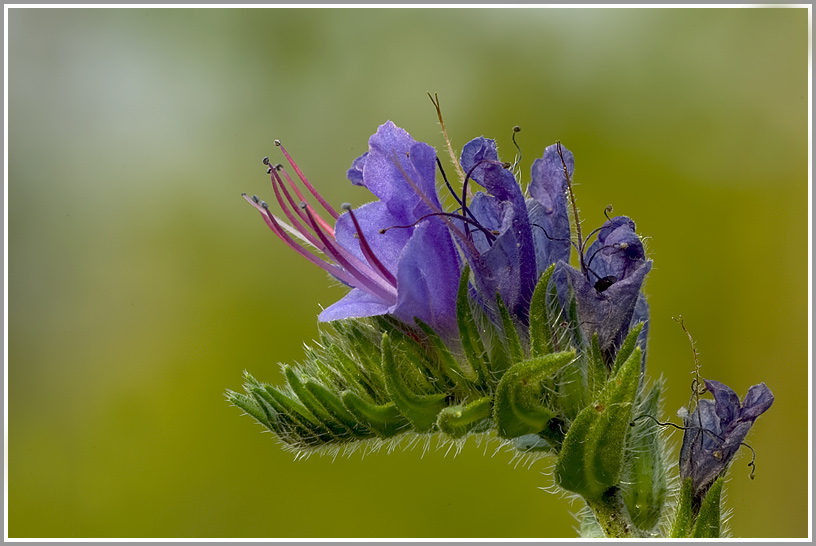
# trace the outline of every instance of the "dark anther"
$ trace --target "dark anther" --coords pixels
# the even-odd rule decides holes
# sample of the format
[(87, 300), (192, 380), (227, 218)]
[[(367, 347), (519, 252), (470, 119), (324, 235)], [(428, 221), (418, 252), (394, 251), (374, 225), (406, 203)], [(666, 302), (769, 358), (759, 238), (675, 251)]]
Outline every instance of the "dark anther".
[(299, 205), (300, 208), (304, 210), (307, 209), (308, 205), (305, 201), (301, 201)]
[(262, 161), (264, 165), (269, 165), (269, 163), (270, 161), (268, 156), (265, 156)]
[(521, 130), (522, 129), (518, 126), (514, 126), (513, 128), (513, 132), (520, 132)]
[(348, 211), (352, 208), (350, 203), (343, 203), (341, 206), (342, 209), (346, 211)]
[(268, 204), (264, 201), (260, 201), (260, 205), (263, 206), (261, 207), (268, 210), (269, 209)]
[(611, 286), (618, 281), (617, 277), (613, 275), (609, 275), (602, 278), (595, 282), (594, 287), (598, 292), (603, 292)]
[(272, 167), (268, 167), (267, 172), (267, 174), (271, 174), (273, 170), (273, 168)]
[(281, 146), (281, 141), (277, 139), (275, 139), (274, 142), (275, 146)]
[(260, 202), (259, 197), (257, 195), (253, 195), (251, 198), (253, 202), (255, 202), (257, 204)]
[(277, 171), (281, 171), (279, 170), (283, 169), (283, 165), (280, 163), (276, 164), (272, 167)]

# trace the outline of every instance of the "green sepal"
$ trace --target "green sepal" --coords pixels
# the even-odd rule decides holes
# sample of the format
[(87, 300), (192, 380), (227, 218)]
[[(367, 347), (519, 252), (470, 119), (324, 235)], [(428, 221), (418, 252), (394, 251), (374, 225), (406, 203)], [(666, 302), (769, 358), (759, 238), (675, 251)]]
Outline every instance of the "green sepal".
[[(556, 377), (555, 386), (558, 393), (558, 405), (561, 415), (570, 421), (575, 420), (579, 412), (585, 408), (592, 399), (587, 396), (587, 358), (583, 356), (563, 368)], [(568, 311), (557, 327), (561, 332), (557, 337), (558, 345), (571, 345), (577, 347), (586, 347), (588, 344), (584, 338), (580, 327), (577, 315), (577, 303), (571, 288), (569, 292), (569, 304)], [(557, 302), (557, 295), (553, 293), (553, 297)]]
[(528, 434), (538, 433), (546, 429), (550, 420), (558, 415), (551, 409), (545, 406), (542, 400), (543, 392), (542, 381), (551, 376), (575, 358), (575, 351), (553, 353), (519, 362), (504, 373), (497, 387), (493, 414), (499, 436), (506, 438), (514, 438)]
[(491, 424), (490, 418), (492, 411), (492, 397), (487, 396), (465, 405), (450, 406), (443, 409), (438, 416), (437, 425), (441, 431), (454, 438), (459, 438), (464, 436), (471, 431), (476, 432), (482, 432), (490, 428)]
[(348, 350), (350, 354), (354, 354), (359, 361), (359, 369), (366, 371), (366, 376), (375, 392), (385, 392), (385, 386), (381, 374), (381, 365), (380, 348), (377, 343), (381, 339), (379, 332), (369, 327), (364, 321), (351, 319), (336, 321), (332, 323), (335, 329), (345, 340), (344, 349)]
[(452, 354), (438, 334), (433, 329), (418, 318), (414, 318), (416, 323), (431, 343), (436, 351), (441, 371), (445, 378), (458, 388), (466, 392), (471, 390), (473, 382), (477, 380), (476, 372), (468, 373), (461, 368)]
[(496, 293), (496, 299), (497, 305), (501, 319), (505, 341), (507, 345), (507, 350), (512, 363), (520, 362), (524, 357), (518, 333), (512, 318), (509, 313), (499, 293)]
[(634, 411), (627, 451), (624, 458), (622, 483), (627, 484), (622, 489), (622, 495), (633, 524), (641, 530), (649, 531), (657, 524), (661, 516), (668, 492), (666, 477), (665, 460), (661, 446), (658, 424), (652, 419), (638, 417), (647, 416), (657, 417), (660, 413), (660, 399), (664, 384), (659, 380), (651, 389)]
[(599, 346), (598, 335), (594, 333), (590, 341), (590, 345), (586, 355), (587, 383), (588, 400), (596, 400), (607, 382), (608, 376), (608, 371)]
[(487, 386), (490, 376), (489, 367), (485, 359), (486, 351), (474, 318), (468, 293), (470, 266), (465, 265), (461, 276), (457, 294), (456, 308), (457, 320), (463, 351), (470, 366), (479, 376), (479, 386)]
[(304, 385), (306, 389), (326, 410), (335, 419), (348, 429), (356, 438), (364, 439), (372, 436), (372, 431), (363, 424), (345, 407), (340, 399), (333, 393), (321, 385), (312, 381), (306, 381)]
[(555, 377), (555, 388), (557, 392), (556, 399), (560, 414), (570, 421), (576, 419), (578, 414), (586, 407), (588, 400), (585, 386), (586, 384), (586, 365), (587, 361), (585, 357), (581, 356), (562, 368)]
[(344, 391), (341, 396), (341, 400), (346, 409), (368, 428), (381, 438), (389, 438), (410, 427), (409, 421), (403, 416), (392, 402), (382, 405), (371, 404), (352, 391)]
[(693, 518), (693, 499), (694, 495), (692, 482), (691, 478), (687, 478), (683, 483), (679, 496), (675, 513), (674, 520), (669, 538), (686, 538), (690, 536), (692, 528)]
[(386, 388), (397, 409), (411, 422), (417, 432), (430, 432), (434, 427), (439, 413), (446, 405), (447, 394), (417, 394), (411, 391), (405, 383), (397, 367), (391, 342), (388, 333), (383, 333), (381, 346), (382, 354), (382, 367), (385, 378)]
[(627, 336), (618, 351), (613, 367), (613, 374), (616, 374), (620, 368), (628, 359), (636, 347), (638, 336), (644, 327), (644, 323), (642, 322), (631, 328)]
[(284, 369), (285, 376), (292, 390), (299, 400), (309, 411), (314, 416), (330, 431), (333, 436), (340, 438), (351, 436), (351, 430), (342, 423), (335, 419), (317, 399), (307, 390), (298, 376), (291, 367), (287, 366)]
[(701, 504), (700, 509), (691, 536), (694, 538), (720, 538), (720, 520), (721, 516), (720, 509), (721, 494), (724, 481), (723, 478), (718, 478), (710, 488)]
[(325, 426), (313, 415), (309, 411), (294, 395), (288, 395), (269, 385), (264, 384), (248, 385), (248, 390), (259, 402), (268, 406), (271, 429), (283, 439), (294, 445), (302, 445), (319, 446), (330, 442), (335, 438)]
[(380, 401), (385, 393), (384, 386), (380, 387), (382, 381), (380, 377), (372, 378), (372, 373), (358, 365), (339, 345), (331, 344), (329, 350), (334, 365), (340, 372), (349, 388), (366, 394), (375, 400)]
[(638, 389), (640, 366), (640, 350), (636, 349), (615, 377), (608, 382), (597, 402), (586, 407), (579, 413), (566, 435), (556, 466), (555, 474), (557, 483), (563, 488), (589, 498), (598, 498), (611, 487), (618, 485), (626, 437), (629, 430), (631, 411)]
[(229, 390), (226, 390), (226, 396), (228, 401), (248, 414), (264, 425), (268, 428), (271, 428), (268, 415), (262, 406), (252, 397)]
[(541, 276), (537, 284), (532, 297), (530, 309), (530, 348), (532, 357), (540, 356), (554, 352), (552, 326), (551, 328), (552, 319), (549, 314), (547, 302), (549, 282), (554, 272), (555, 264), (551, 264)]

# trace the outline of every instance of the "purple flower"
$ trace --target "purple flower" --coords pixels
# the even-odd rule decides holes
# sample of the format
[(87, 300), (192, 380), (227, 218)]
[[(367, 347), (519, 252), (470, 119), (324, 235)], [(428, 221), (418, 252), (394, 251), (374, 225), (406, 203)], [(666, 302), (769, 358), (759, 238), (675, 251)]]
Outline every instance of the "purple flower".
[[(617, 216), (607, 221), (597, 232), (597, 238), (589, 247), (581, 258), (581, 272), (562, 263), (561, 267), (566, 272), (576, 297), (578, 317), (583, 331), (589, 340), (597, 332), (600, 348), (608, 361), (612, 361), (631, 326), (640, 322), (648, 322), (648, 306), (640, 291), (646, 275), (651, 269), (652, 262), (646, 260), (642, 243), (636, 233), (634, 221), (624, 216)], [(640, 345), (645, 345), (646, 327), (639, 338)]]
[[(467, 202), (468, 188), (463, 188), (457, 212), (444, 211), (436, 187), (437, 158), (433, 147), (416, 141), (405, 131), (386, 121), (369, 140), (369, 151), (354, 160), (346, 176), (353, 184), (365, 187), (379, 199), (339, 215), (317, 192), (281, 145), (282, 152), (300, 180), (332, 220), (322, 218), (281, 164), (269, 168), (275, 196), (289, 223), (270, 213), (269, 206), (256, 197), (246, 198), (260, 213), (271, 230), (296, 251), (352, 289), (348, 294), (320, 314), (319, 320), (328, 321), (388, 314), (410, 324), (418, 317), (445, 337), (455, 337), (458, 331), (455, 308), (458, 285), (464, 262), (470, 263), (475, 288), (486, 305), (491, 305), (497, 292), (520, 323), (527, 321), (531, 297), (540, 274), (553, 262), (570, 259), (569, 226), (565, 194), (567, 184), (563, 164), (554, 145), (546, 149), (544, 157), (535, 161), (529, 190), (532, 198), (526, 200), (507, 163), (500, 162), (494, 140), (475, 138), (464, 147), (460, 162), (467, 176), (463, 184), (476, 183), (485, 188)], [(572, 155), (563, 149), (568, 167), (572, 171)]]
[[(318, 320), (325, 321), (390, 314), (410, 324), (416, 316), (444, 335), (456, 332), (455, 300), (461, 269), (461, 261), (443, 218), (433, 215), (441, 211), (435, 184), (436, 154), (429, 145), (417, 142), (405, 131), (388, 121), (369, 139), (369, 151), (354, 162), (347, 176), (353, 183), (364, 186), (380, 199), (339, 215), (322, 198), (308, 182), (283, 148), (284, 154), (303, 183), (336, 221), (333, 229), (305, 200), (285, 170), (278, 166), (270, 168), (275, 194), (291, 225), (286, 224), (269, 212), (268, 206), (256, 198), (248, 199), (260, 212), (271, 229), (292, 248), (352, 289), (347, 295), (321, 313)], [(286, 179), (298, 199), (289, 194), (280, 174)], [(308, 249), (321, 251), (330, 261), (324, 260)]]
[(684, 416), (685, 431), (680, 454), (680, 474), (683, 481), (691, 477), (696, 500), (700, 502), (714, 481), (725, 473), (729, 465), (755, 420), (772, 406), (774, 398), (769, 388), (763, 383), (751, 387), (741, 405), (739, 398), (731, 388), (717, 381), (705, 380), (706, 387), (714, 396), (714, 400), (705, 399), (699, 400), (695, 409), (690, 415)]

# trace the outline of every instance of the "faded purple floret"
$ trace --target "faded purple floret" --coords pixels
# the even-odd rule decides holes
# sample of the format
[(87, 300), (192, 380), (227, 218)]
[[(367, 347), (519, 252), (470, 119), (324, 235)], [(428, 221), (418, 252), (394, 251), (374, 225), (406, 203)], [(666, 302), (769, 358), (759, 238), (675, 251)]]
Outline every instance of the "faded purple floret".
[(714, 400), (706, 399), (699, 400), (697, 406), (691, 414), (684, 417), (685, 432), (680, 454), (680, 473), (682, 480), (691, 479), (696, 501), (700, 502), (714, 481), (725, 473), (729, 465), (755, 420), (772, 406), (774, 397), (769, 388), (763, 383), (751, 387), (741, 405), (739, 398), (734, 391), (722, 383), (711, 380), (705, 380), (706, 387), (714, 396)]
[(479, 231), (474, 232), (472, 236), (484, 265), (474, 263), (474, 256), (469, 256), (475, 275), (487, 277), (480, 280), (493, 291), (487, 296), (491, 298), (498, 292), (510, 312), (517, 317), (523, 318), (528, 315), (530, 302), (537, 278), (536, 258), (533, 237), (524, 196), (514, 176), (499, 160), (495, 141), (481, 137), (466, 143), (461, 155), (461, 166), (471, 179), (484, 188), (488, 193), (477, 192), (470, 206), (470, 211), (478, 223), (499, 233), (492, 242), (488, 241), (486, 235)]
[[(597, 333), (600, 347), (608, 361), (612, 360), (631, 327), (638, 322), (648, 322), (648, 307), (640, 291), (646, 275), (650, 271), (652, 262), (646, 260), (642, 243), (636, 233), (634, 221), (624, 216), (617, 216), (606, 222), (597, 233), (597, 238), (584, 253), (581, 272), (562, 263), (561, 268), (566, 272), (576, 297), (578, 317), (583, 331), (588, 340)], [(645, 343), (645, 333), (640, 339)]]
[(535, 160), (532, 166), (531, 181), (528, 190), (532, 198), (527, 201), (529, 216), (535, 242), (538, 274), (540, 274), (552, 264), (560, 261), (569, 262), (571, 250), (570, 237), (570, 225), (567, 200), (567, 177), (564, 172), (565, 163), (569, 177), (573, 177), (574, 167), (573, 154), (561, 145), (561, 156), (558, 152), (559, 145), (555, 144), (546, 148), (542, 157)]

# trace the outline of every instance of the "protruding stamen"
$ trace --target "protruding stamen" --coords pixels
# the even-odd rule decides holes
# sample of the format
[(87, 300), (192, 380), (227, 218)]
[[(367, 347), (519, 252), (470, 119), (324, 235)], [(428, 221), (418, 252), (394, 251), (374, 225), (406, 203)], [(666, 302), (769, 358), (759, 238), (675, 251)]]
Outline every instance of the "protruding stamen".
[[(311, 234), (305, 224), (308, 223), (308, 219), (291, 197), (282, 181), (275, 170), (273, 169), (271, 180), (274, 192), (279, 205), (292, 225), (302, 237), (311, 245), (323, 250), (319, 240)], [(281, 195), (281, 190), (290, 206), (288, 208)], [(297, 216), (290, 211), (297, 213)]]
[(373, 267), (391, 284), (396, 287), (397, 282), (394, 276), (382, 263), (375, 255), (368, 242), (349, 203), (344, 203), (341, 208), (348, 212), (357, 232), (359, 241), (360, 247), (369, 264)]
[(361, 266), (375, 273), (370, 267), (333, 241), (328, 239), (318, 226), (307, 203), (303, 202), (299, 205), (305, 212), (315, 232), (325, 246), (325, 251), (342, 267), (356, 279), (355, 286), (364, 286), (366, 291), (373, 294), (387, 302), (396, 303), (396, 289), (383, 281), (382, 277), (378, 275), (367, 275), (365, 271)]
[[(301, 202), (306, 202), (306, 198), (281, 164), (280, 168), (275, 168), (276, 171), (281, 172), (296, 195)], [(332, 226), (317, 213), (311, 205), (309, 205), (311, 211), (319, 225), (329, 234), (334, 238), (334, 230)], [(293, 201), (290, 200), (293, 208), (298, 208)], [(286, 191), (284, 186), (281, 181), (281, 186), (288, 195), (288, 191)]]
[(496, 236), (500, 235), (500, 232), (496, 230), (489, 230), (474, 220), (469, 219), (460, 214), (445, 212), (436, 212), (423, 215), (414, 222), (407, 225), (400, 225), (390, 226), (379, 230), (379, 233), (383, 234), (387, 232), (388, 230), (397, 228), (401, 229), (414, 227), (422, 221), (430, 217), (437, 216), (452, 217), (473, 225), (483, 233), (490, 243), (495, 242)]
[(607, 219), (611, 222), (612, 220), (609, 215), (609, 214), (613, 212), (613, 208), (612, 204), (609, 204), (604, 210), (604, 214)]
[(280, 149), (302, 182), (323, 207), (335, 220), (339, 218), (339, 214), (328, 203), (310, 183), (286, 150), (282, 145), (278, 139), (274, 142)]
[(540, 228), (544, 233), (545, 237), (550, 240), (555, 241), (568, 242), (579, 252), (579, 248), (572, 239), (568, 238), (556, 238), (549, 235), (544, 227), (536, 223), (531, 223), (531, 225)]
[(461, 200), (448, 181), (446, 174), (442, 166), (441, 162), (437, 155), (436, 160), (437, 164), (444, 181), (449, 191), (460, 206), (461, 208), (463, 204)]
[(269, 211), (267, 206), (255, 196), (251, 198), (244, 194), (244, 198), (255, 208), (259, 211), (267, 226), (282, 240), (292, 249), (312, 263), (323, 269), (341, 281), (349, 285), (354, 286), (357, 284), (355, 279), (347, 272), (336, 265), (321, 259), (298, 244), (292, 239), (283, 227), (283, 223), (279, 220)]
[(515, 174), (516, 169), (518, 166), (522, 157), (522, 152), (515, 138), (516, 134), (522, 130), (519, 126), (514, 126), (512, 130), (513, 131), (512, 136), (512, 141), (518, 152), (518, 154), (512, 166), (512, 170)]

